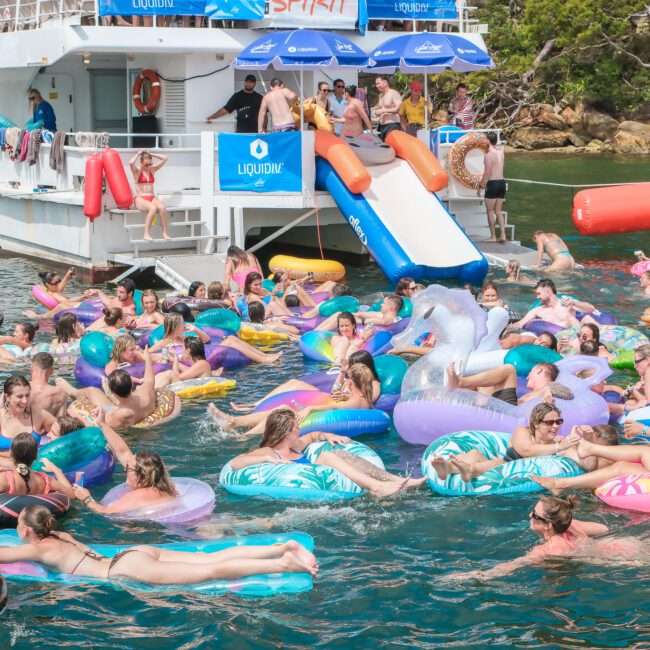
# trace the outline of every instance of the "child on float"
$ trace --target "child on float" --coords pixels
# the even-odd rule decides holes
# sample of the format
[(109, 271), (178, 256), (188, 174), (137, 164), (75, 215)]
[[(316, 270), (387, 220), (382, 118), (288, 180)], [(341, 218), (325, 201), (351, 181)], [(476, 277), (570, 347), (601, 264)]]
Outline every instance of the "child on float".
[(314, 432), (301, 436), (298, 425), (299, 421), (294, 411), (286, 408), (281, 408), (270, 413), (265, 423), (262, 440), (258, 449), (247, 452), (238, 456), (230, 462), (231, 467), (235, 470), (262, 463), (285, 464), (293, 463), (312, 464), (303, 454), (304, 449), (309, 445), (316, 442), (327, 442), (335, 447), (333, 451), (322, 451), (314, 463), (323, 466), (332, 467), (340, 472), (361, 488), (369, 491), (375, 497), (384, 497), (393, 495), (405, 489), (417, 489), (426, 482), (425, 478), (416, 479), (400, 477), (380, 469), (364, 459), (344, 450), (336, 449), (337, 445), (344, 445), (352, 441), (347, 437), (321, 432)]

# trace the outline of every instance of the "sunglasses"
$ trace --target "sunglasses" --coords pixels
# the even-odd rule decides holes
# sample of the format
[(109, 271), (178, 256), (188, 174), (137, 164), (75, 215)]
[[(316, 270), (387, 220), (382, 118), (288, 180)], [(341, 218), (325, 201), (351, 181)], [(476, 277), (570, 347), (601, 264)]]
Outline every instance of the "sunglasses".
[(555, 419), (543, 420), (541, 422), (549, 426), (551, 426), (555, 425), (559, 426), (563, 424), (564, 420), (563, 418), (559, 418)]
[(643, 357), (645, 358), (637, 359), (635, 357), (634, 361), (634, 365), (637, 365), (645, 360), (647, 358)]
[(539, 515), (533, 510), (530, 512), (529, 517), (537, 521), (548, 523), (548, 521), (546, 518)]
[(343, 85), (337, 85), (335, 86), (334, 87), (334, 88), (339, 89), (343, 89), (346, 87)]

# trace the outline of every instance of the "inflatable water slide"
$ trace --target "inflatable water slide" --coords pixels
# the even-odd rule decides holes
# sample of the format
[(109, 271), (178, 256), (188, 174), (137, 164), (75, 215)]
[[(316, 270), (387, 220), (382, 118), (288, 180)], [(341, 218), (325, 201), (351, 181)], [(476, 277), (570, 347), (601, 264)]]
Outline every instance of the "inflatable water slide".
[(394, 131), (389, 134), (385, 145), (369, 142), (365, 148), (363, 137), (346, 140), (319, 129), (316, 133), (316, 182), (318, 189), (327, 190), (333, 197), (349, 224), (391, 282), (406, 276), (419, 280), (455, 279), (463, 282), (480, 283), (488, 272), (488, 262), (446, 209), (435, 193), (447, 185), (447, 174), (423, 142), (401, 131)]

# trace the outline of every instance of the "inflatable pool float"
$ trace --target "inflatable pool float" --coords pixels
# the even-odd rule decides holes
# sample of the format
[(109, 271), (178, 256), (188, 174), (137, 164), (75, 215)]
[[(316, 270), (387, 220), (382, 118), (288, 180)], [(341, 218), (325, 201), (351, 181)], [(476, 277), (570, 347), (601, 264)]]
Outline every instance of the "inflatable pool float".
[[(49, 571), (40, 564), (31, 562), (0, 564), (0, 572), (10, 579), (64, 584), (68, 585), (81, 584), (96, 584), (116, 587), (127, 586), (136, 590), (150, 593), (163, 592), (193, 591), (210, 595), (230, 593), (242, 596), (267, 596), (285, 593), (298, 593), (310, 590), (313, 585), (310, 574), (285, 574), (259, 575), (233, 580), (221, 580), (191, 585), (153, 585), (123, 580), (112, 580), (89, 578)], [(271, 545), (282, 543), (293, 539), (313, 551), (313, 538), (305, 533), (294, 532), (280, 535), (254, 535), (242, 537), (228, 537), (210, 540), (179, 542), (152, 545), (160, 548), (177, 551), (210, 553), (236, 546)], [(133, 546), (105, 545), (91, 545), (92, 550), (106, 557), (112, 557)], [(16, 533), (12, 531), (0, 532), (0, 546), (19, 546), (21, 542)]]
[(71, 313), (75, 315), (80, 323), (85, 326), (89, 326), (103, 316), (103, 312), (99, 309), (94, 307), (86, 307), (78, 306), (80, 307), (65, 309), (56, 313), (53, 318), (54, 324), (56, 325), (64, 314)]
[[(82, 357), (75, 362), (74, 372), (75, 378), (82, 387), (93, 386), (98, 388), (102, 388), (102, 381), (106, 378), (106, 374), (104, 370), (104, 365), (97, 366), (88, 362)], [(133, 378), (143, 379), (145, 371), (145, 366), (144, 362), (139, 362), (134, 364), (122, 365), (119, 369), (124, 371)], [(171, 369), (171, 365), (158, 362), (153, 363), (153, 372), (156, 374)]]
[(106, 441), (102, 432), (98, 427), (90, 426), (72, 432), (42, 446), (39, 450), (37, 459), (33, 465), (34, 470), (42, 470), (42, 460), (47, 459), (59, 468), (65, 473), (75, 466), (90, 461), (100, 455), (106, 448)]
[(31, 357), (40, 352), (45, 352), (49, 354), (53, 357), (55, 362), (61, 365), (70, 365), (76, 363), (80, 355), (80, 340), (75, 340), (68, 343), (61, 343), (55, 346), (49, 343), (39, 343), (31, 347)]
[[(115, 515), (120, 518), (142, 520), (150, 520), (165, 524), (172, 524), (185, 523), (199, 519), (211, 514), (214, 508), (216, 496), (212, 487), (203, 481), (190, 478), (178, 477), (172, 477), (172, 481), (179, 495), (175, 497), (156, 504), (135, 509)], [(101, 503), (105, 506), (110, 505), (132, 491), (128, 484), (124, 483), (111, 489), (104, 497)]]
[[(149, 428), (163, 424), (170, 421), (178, 416), (181, 411), (181, 402), (177, 395), (169, 390), (164, 389), (162, 390), (156, 390), (156, 403), (154, 411), (148, 416), (133, 426), (136, 428)], [(98, 409), (90, 400), (83, 398), (73, 401), (68, 408), (68, 414), (73, 417), (77, 417), (87, 424), (91, 426), (95, 424), (95, 415)]]
[(624, 350), (617, 353), (610, 359), (609, 364), (612, 369), (619, 370), (625, 370), (623, 369), (634, 370), (634, 350)]
[(217, 328), (227, 330), (231, 333), (236, 333), (239, 329), (241, 325), (241, 318), (235, 312), (222, 308), (217, 308), (204, 311), (197, 316), (195, 320), (195, 325), (201, 327)]
[(326, 318), (335, 314), (335, 313), (345, 311), (354, 313), (359, 311), (360, 307), (359, 301), (354, 296), (339, 296), (323, 302), (318, 306), (318, 312), (319, 316)]
[(185, 380), (168, 385), (167, 389), (175, 393), (180, 397), (186, 399), (191, 399), (209, 395), (218, 394), (235, 387), (237, 382), (232, 379), (228, 379), (220, 377), (205, 377)]
[(635, 409), (634, 409), (626, 413), (619, 418), (619, 424), (623, 425), (627, 421), (634, 421), (639, 423), (645, 426), (650, 426), (650, 406), (647, 406)]
[[(333, 126), (329, 120), (328, 115), (324, 108), (312, 100), (305, 100), (303, 103), (303, 120), (304, 124), (311, 123), (319, 130), (333, 134)], [(293, 105), (291, 108), (292, 113), (297, 130), (301, 130), (300, 106)]]
[(302, 453), (310, 460), (310, 464), (294, 463), (281, 464), (269, 463), (261, 463), (234, 470), (228, 462), (220, 472), (219, 485), (232, 494), (247, 496), (263, 496), (280, 499), (309, 500), (338, 500), (360, 496), (364, 493), (363, 489), (337, 470), (327, 466), (315, 464), (320, 454), (325, 451), (344, 450), (364, 459), (380, 469), (384, 469), (383, 461), (372, 449), (358, 442), (334, 446), (326, 442), (319, 442), (308, 445)]
[[(16, 528), (18, 518), (23, 509), (31, 505), (40, 505), (45, 506), (52, 515), (58, 519), (67, 513), (71, 503), (69, 498), (65, 495), (59, 492), (51, 492), (46, 495), (18, 495), (0, 494), (0, 529), (12, 528)], [(0, 572), (5, 572), (0, 567)]]
[(52, 309), (56, 307), (59, 303), (55, 300), (47, 289), (41, 285), (36, 285), (32, 287), (31, 292), (34, 298), (40, 303), (48, 309)]
[(525, 325), (523, 329), (538, 336), (544, 333), (556, 334), (562, 330), (562, 326), (540, 319), (536, 318)]
[[(299, 347), (305, 357), (313, 361), (328, 363), (334, 363), (335, 360), (334, 351), (330, 341), (336, 333), (318, 330), (303, 333), (299, 342)], [(379, 328), (375, 328), (376, 330), (370, 338), (359, 346), (359, 350), (364, 350), (368, 352), (373, 356), (378, 356), (385, 353), (391, 347), (391, 342), (393, 334), (389, 331), (383, 330)]]
[(447, 496), (478, 496), (533, 493), (544, 489), (530, 478), (531, 474), (554, 478), (576, 476), (584, 472), (579, 465), (571, 459), (559, 456), (547, 456), (527, 458), (505, 463), (467, 482), (463, 481), (459, 473), (450, 474), (443, 482), (438, 476), (430, 461), (436, 456), (441, 456), (446, 459), (475, 449), (479, 451), (488, 459), (503, 458), (507, 450), (511, 435), (507, 433), (484, 431), (461, 431), (443, 437), (434, 442), (426, 449), (422, 458), (422, 474), (427, 477), (428, 486), (436, 493)]
[(640, 276), (646, 271), (650, 270), (650, 260), (644, 260), (633, 264), (630, 271), (633, 275)]
[(242, 340), (249, 342), (259, 342), (271, 344), (289, 340), (289, 334), (284, 330), (279, 328), (275, 330), (273, 325), (247, 322), (243, 322), (239, 330), (238, 335)]
[(385, 143), (378, 137), (372, 134), (362, 133), (361, 135), (354, 137), (343, 136), (343, 139), (352, 149), (361, 162), (366, 166), (380, 165), (392, 162), (396, 156), (396, 152), (392, 147)]
[(201, 312), (213, 309), (229, 309), (228, 305), (222, 301), (197, 298), (186, 296), (166, 296), (162, 303), (162, 311), (165, 313), (169, 312), (174, 305), (181, 303), (187, 305), (190, 310), (198, 312)]
[(269, 269), (274, 273), (278, 272), (282, 273), (286, 272), (291, 280), (301, 279), (305, 277), (308, 273), (312, 273), (315, 283), (321, 283), (329, 280), (334, 281), (338, 281), (345, 277), (345, 267), (338, 261), (314, 259), (299, 258), (283, 255), (275, 255), (269, 262)]
[(300, 434), (304, 435), (315, 431), (320, 431), (353, 438), (367, 434), (373, 435), (385, 433), (390, 427), (390, 417), (386, 412), (375, 409), (338, 409), (329, 411), (315, 412), (310, 414), (299, 424)]
[[(576, 311), (576, 317), (579, 321), (587, 315), (591, 317), (600, 325), (613, 325), (617, 324), (616, 318), (613, 315), (595, 308), (594, 311), (589, 313), (578, 311)], [(578, 301), (579, 299), (574, 296), (567, 294), (557, 294), (557, 297), (561, 300), (566, 297)], [(536, 300), (529, 306), (528, 311), (540, 306), (542, 301)]]
[(319, 325), (324, 321), (324, 317), (316, 316), (310, 318), (306, 318), (301, 315), (299, 307), (297, 310), (294, 310), (294, 315), (284, 319), (284, 323), (298, 329), (301, 334), (314, 330)]
[[(620, 325), (600, 325), (600, 342), (605, 346), (608, 351), (618, 355), (624, 351), (633, 352), (637, 348), (650, 342), (647, 336), (638, 330), (633, 328)], [(581, 327), (581, 326), (574, 327), (562, 330), (556, 333), (557, 338), (566, 337), (570, 339), (570, 343), (574, 343)], [(567, 354), (575, 354), (578, 350), (572, 347)], [(633, 368), (633, 365), (628, 367)]]
[(470, 133), (460, 138), (451, 146), (448, 157), (448, 171), (465, 187), (475, 190), (479, 188), (482, 174), (471, 173), (468, 169), (466, 163), (466, 158), (472, 150), (478, 149), (484, 153), (489, 152), (489, 142), (483, 133)]
[(67, 467), (64, 473), (69, 482), (75, 484), (80, 474), (82, 479), (80, 484), (84, 487), (88, 488), (105, 484), (112, 478), (115, 467), (115, 458), (109, 450), (103, 450), (96, 457)]
[(624, 476), (618, 477), (609, 481), (598, 487), (595, 491), (596, 496), (602, 501), (608, 505), (618, 508), (646, 513), (650, 513), (650, 472), (645, 472), (636, 475)]
[(254, 412), (261, 412), (273, 410), (284, 407), (288, 407), (297, 411), (305, 407), (333, 403), (330, 393), (317, 390), (293, 390), (283, 392), (270, 396), (265, 399), (255, 408)]

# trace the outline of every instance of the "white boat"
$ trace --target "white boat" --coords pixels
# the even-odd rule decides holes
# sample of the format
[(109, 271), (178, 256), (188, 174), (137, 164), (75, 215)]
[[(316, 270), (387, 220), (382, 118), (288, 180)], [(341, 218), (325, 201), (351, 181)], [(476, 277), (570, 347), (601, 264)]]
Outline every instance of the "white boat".
[[(49, 168), (50, 144), (42, 144), (34, 165), (10, 160), (5, 151), (0, 159), (0, 245), (3, 249), (62, 264), (73, 264), (89, 271), (91, 279), (129, 274), (150, 266), (171, 285), (182, 291), (192, 279), (221, 277), (224, 250), (232, 243), (255, 249), (279, 237), (289, 246), (318, 247), (317, 226), (324, 249), (363, 257), (367, 252), (351, 219), (345, 217), (329, 192), (315, 189), (314, 132), (301, 132), (302, 165), (300, 188), (290, 192), (225, 191), (221, 190), (217, 133), (233, 131), (234, 120), (226, 117), (207, 125), (205, 117), (218, 109), (242, 84), (245, 72), (231, 68), (231, 60), (247, 45), (260, 36), (260, 29), (272, 19), (268, 16), (257, 22), (236, 21), (237, 28), (121, 27), (101, 25), (96, 3), (34, 0), (9, 0), (0, 7), (2, 57), (0, 61), (0, 113), (21, 125), (28, 117), (26, 92), (34, 86), (54, 108), (59, 129), (67, 132), (64, 167), (60, 172)], [(85, 161), (97, 151), (95, 133), (110, 133), (109, 146), (118, 151), (124, 164), (141, 148), (164, 153), (170, 160), (156, 175), (156, 193), (170, 209), (172, 241), (142, 240), (144, 215), (135, 209), (118, 209), (109, 191), (103, 194), (101, 215), (92, 222), (83, 214)], [(451, 184), (437, 195), (468, 236), (477, 241), (487, 235), (483, 202)], [(151, 131), (135, 134), (133, 128), (143, 130), (130, 97), (134, 81), (142, 69), (156, 70), (160, 74), (162, 94), (155, 120)], [(468, 17), (468, 10), (461, 2), (459, 19), (444, 21), (485, 50), (480, 32), (486, 30)], [(304, 89), (312, 89), (320, 79), (342, 78), (348, 83), (358, 83), (358, 72), (333, 68), (320, 73), (304, 72)], [(372, 30), (363, 35), (353, 31), (345, 33), (367, 53), (391, 34)], [(257, 90), (263, 92), (276, 71), (257, 72)], [(285, 85), (298, 90), (297, 73), (281, 72)], [(444, 166), (447, 149), (443, 145), (437, 153)], [(499, 264), (514, 254), (493, 256)], [(429, 131), (422, 131), (418, 136), (429, 144)], [(399, 219), (392, 219), (390, 228), (400, 228)], [(514, 227), (509, 226), (509, 236), (514, 241)], [(404, 172), (394, 175), (403, 182)]]

